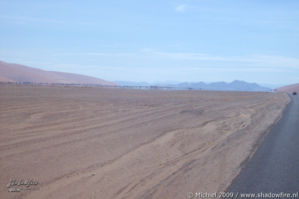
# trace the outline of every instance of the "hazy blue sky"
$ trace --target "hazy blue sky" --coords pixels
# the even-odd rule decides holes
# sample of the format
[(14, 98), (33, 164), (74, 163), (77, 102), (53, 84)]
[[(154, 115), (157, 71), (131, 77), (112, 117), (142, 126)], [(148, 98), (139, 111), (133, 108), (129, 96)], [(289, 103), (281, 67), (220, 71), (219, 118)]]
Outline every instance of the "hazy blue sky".
[(0, 60), (24, 64), (42, 69), (78, 73), (94, 76), (109, 80), (154, 81), (231, 81), (236, 79), (254, 82), (279, 85), (299, 82), (299, 0), (155, 0), (97, 1), (11, 0), (0, 0)]

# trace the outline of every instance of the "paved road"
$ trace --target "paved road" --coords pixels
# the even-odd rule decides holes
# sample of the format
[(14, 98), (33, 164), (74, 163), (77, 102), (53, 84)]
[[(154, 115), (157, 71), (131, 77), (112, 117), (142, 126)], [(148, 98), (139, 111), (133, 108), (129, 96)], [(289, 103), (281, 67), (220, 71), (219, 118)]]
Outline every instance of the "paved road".
[(236, 178), (228, 189), (227, 191), (238, 193), (238, 198), (241, 198), (240, 193), (258, 193), (262, 192), (267, 193), (278, 193), (282, 192), (287, 193), (295, 193), (299, 191), (299, 96), (292, 96), (292, 101), (287, 108), (283, 117), (280, 121), (269, 133), (261, 144), (252, 158)]

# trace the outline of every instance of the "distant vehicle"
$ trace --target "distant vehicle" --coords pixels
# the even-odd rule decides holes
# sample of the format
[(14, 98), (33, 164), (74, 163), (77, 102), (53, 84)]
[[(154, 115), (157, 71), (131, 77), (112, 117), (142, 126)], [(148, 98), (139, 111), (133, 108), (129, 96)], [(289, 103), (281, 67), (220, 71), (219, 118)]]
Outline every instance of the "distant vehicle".
[(297, 95), (297, 92), (294, 92), (291, 94), (296, 95)]

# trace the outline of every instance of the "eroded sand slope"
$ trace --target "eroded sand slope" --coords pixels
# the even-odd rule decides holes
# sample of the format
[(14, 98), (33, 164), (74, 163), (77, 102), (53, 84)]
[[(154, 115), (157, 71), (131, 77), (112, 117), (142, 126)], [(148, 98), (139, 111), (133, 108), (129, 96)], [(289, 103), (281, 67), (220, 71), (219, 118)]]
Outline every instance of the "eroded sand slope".
[[(187, 192), (213, 192), (224, 190), (238, 172), (243, 163), (254, 150), (256, 145), (271, 124), (278, 119), (289, 99), (286, 94), (276, 93), (211, 92), (205, 91), (149, 91), (120, 89), (74, 88), (15, 86), (0, 86), (0, 93), (0, 191), (0, 198), (53, 198), (57, 199), (76, 198), (110, 198), (117, 199), (152, 198), (177, 199), (186, 198)], [(11, 178), (38, 178), (39, 184), (19, 193), (8, 193), (6, 185)]]

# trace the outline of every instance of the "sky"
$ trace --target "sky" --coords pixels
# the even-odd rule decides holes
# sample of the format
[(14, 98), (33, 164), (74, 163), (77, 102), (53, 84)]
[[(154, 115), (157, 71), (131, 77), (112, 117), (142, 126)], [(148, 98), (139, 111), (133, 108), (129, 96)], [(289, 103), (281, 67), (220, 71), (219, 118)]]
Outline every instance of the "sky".
[(112, 81), (136, 81), (159, 82), (171, 81), (182, 82), (196, 82), (201, 81), (208, 82), (242, 80), (272, 86), (286, 85), (299, 82), (299, 0), (162, 0), (121, 0), (108, 1), (42, 0), (0, 0), (0, 60), (9, 62), (22, 64), (46, 70), (77, 73), (93, 76)]

